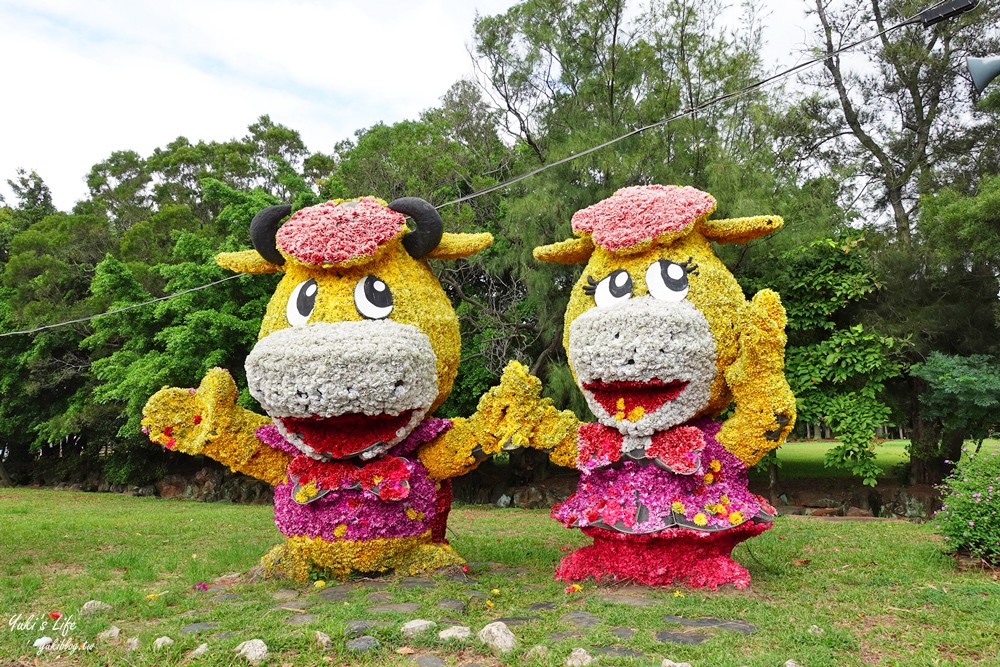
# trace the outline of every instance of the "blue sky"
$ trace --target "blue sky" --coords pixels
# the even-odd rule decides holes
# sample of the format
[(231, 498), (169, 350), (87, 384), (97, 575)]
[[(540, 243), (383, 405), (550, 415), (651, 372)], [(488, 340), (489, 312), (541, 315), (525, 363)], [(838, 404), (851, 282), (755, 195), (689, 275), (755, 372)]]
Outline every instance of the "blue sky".
[[(56, 205), (65, 210), (86, 195), (85, 173), (114, 150), (133, 149), (144, 155), (182, 135), (191, 140), (223, 140), (244, 135), (248, 125), (263, 114), (300, 132), (310, 150), (330, 151), (336, 142), (380, 121), (390, 123), (413, 117), (436, 103), (454, 81), (474, 75), (469, 53), (474, 15), (504, 12), (515, 0), (325, 0), (157, 0), (0, 0), (0, 62), (4, 63), (0, 109), (0, 193), (11, 199), (6, 183), (19, 167), (37, 170), (52, 189)], [(764, 54), (774, 65), (787, 63), (802, 40), (802, 3), (791, 0), (768, 0), (770, 43)], [(786, 43), (791, 33), (796, 45)]]

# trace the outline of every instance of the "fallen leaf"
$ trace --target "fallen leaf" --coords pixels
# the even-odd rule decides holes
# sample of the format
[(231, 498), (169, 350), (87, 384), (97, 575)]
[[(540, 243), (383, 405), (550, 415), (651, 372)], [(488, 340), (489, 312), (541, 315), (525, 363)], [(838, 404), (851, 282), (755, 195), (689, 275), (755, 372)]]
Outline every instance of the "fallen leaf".
[(811, 559), (797, 559), (792, 561), (792, 564), (796, 566), (801, 566), (808, 565), (811, 561)]
[(416, 653), (416, 650), (410, 647), (406, 646), (398, 647), (395, 652), (402, 655), (412, 655)]

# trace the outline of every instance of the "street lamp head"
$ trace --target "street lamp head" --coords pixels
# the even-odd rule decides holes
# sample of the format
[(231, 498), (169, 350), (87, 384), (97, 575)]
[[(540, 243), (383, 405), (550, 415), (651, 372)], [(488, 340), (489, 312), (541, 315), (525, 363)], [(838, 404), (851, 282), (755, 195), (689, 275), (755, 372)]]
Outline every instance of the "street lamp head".
[(977, 93), (981, 93), (991, 81), (1000, 74), (1000, 57), (993, 57), (979, 58), (971, 57), (967, 58), (967, 67), (972, 77), (973, 83)]

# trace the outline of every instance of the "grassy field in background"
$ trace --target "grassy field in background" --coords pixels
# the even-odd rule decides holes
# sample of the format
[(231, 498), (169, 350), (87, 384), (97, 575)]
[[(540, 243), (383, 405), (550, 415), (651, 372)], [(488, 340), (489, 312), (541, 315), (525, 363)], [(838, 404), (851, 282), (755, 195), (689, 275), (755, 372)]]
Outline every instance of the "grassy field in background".
[[(790, 480), (812, 478), (846, 478), (851, 476), (850, 470), (824, 466), (824, 457), (827, 451), (837, 443), (833, 441), (804, 440), (787, 442), (778, 450), (778, 458), (781, 463), (779, 475), (782, 480)], [(884, 479), (899, 478), (899, 468), (908, 463), (909, 457), (907, 450), (910, 444), (909, 440), (897, 440), (885, 441), (876, 447), (876, 462), (884, 472), (880, 477)], [(1000, 451), (1000, 439), (987, 439), (982, 446), (982, 452)], [(971, 449), (975, 448), (974, 442), (966, 441), (966, 446)]]
[[(232, 587), (239, 600), (216, 602), (191, 586), (233, 572), (246, 572), (279, 537), (270, 507), (203, 503), (50, 490), (0, 489), (0, 627), (0, 665), (176, 665), (199, 643), (208, 642), (209, 654), (188, 665), (238, 665), (232, 649), (243, 640), (262, 638), (271, 650), (270, 665), (413, 665), (415, 656), (395, 652), (406, 645), (419, 655), (434, 654), (450, 665), (562, 665), (572, 648), (620, 647), (645, 654), (642, 659), (600, 657), (597, 665), (659, 665), (663, 658), (693, 663), (694, 667), (776, 667), (793, 658), (806, 667), (857, 665), (1000, 665), (1000, 586), (994, 573), (959, 570), (954, 559), (943, 553), (932, 524), (880, 521), (865, 523), (794, 517), (779, 517), (773, 529), (736, 551), (737, 558), (751, 570), (754, 582), (750, 590), (693, 591), (678, 587), (641, 592), (655, 604), (639, 608), (610, 604), (600, 599), (611, 589), (587, 583), (579, 593), (567, 594), (551, 574), (564, 549), (585, 544), (585, 536), (562, 528), (543, 511), (466, 507), (453, 510), (451, 543), (469, 560), (499, 563), (491, 567), (474, 566), (469, 582), (455, 582), (435, 574), (433, 588), (407, 589), (390, 576), (386, 590), (394, 602), (412, 601), (422, 604), (419, 613), (386, 617), (394, 625), (375, 631), (382, 648), (357, 658), (345, 649), (344, 622), (376, 617), (366, 611), (371, 589), (360, 585), (341, 601), (324, 601), (313, 586), (269, 581)], [(473, 640), (460, 648), (429, 634), (419, 639), (404, 639), (398, 626), (416, 617), (437, 621), (457, 615), (436, 608), (442, 598), (465, 598), (475, 591), (486, 594), (494, 606), (475, 598), (458, 620), (475, 630), (500, 617), (534, 616), (538, 619), (511, 627), (519, 639), (518, 651), (502, 658), (491, 656)], [(12, 629), (7, 621), (18, 614), (44, 616), (53, 611), (74, 617), (73, 639), (97, 645), (91, 652), (34, 655), (32, 643), (44, 633)], [(695, 618), (706, 616), (747, 621), (758, 628), (751, 636), (718, 630), (707, 642), (691, 646), (659, 643), (652, 632), (679, 628), (663, 621), (666, 614)], [(273, 594), (281, 587), (297, 589), (317, 622), (296, 627), (285, 622), (294, 613), (278, 609)], [(571, 610), (587, 610), (605, 621), (575, 637), (552, 640), (551, 633), (566, 630), (559, 617)], [(123, 645), (97, 642), (96, 635), (113, 623), (122, 629), (122, 638), (139, 637), (141, 648), (127, 653)], [(103, 615), (79, 616), (79, 608), (90, 598), (105, 601), (114, 608)], [(181, 635), (181, 627), (200, 621), (218, 622), (219, 628), (206, 633)], [(525, 652), (538, 643), (552, 648), (548, 658), (527, 661)], [(638, 629), (634, 637), (625, 641), (609, 634), (615, 624)], [(153, 639), (167, 635), (177, 643), (158, 653), (152, 650)], [(314, 631), (328, 632), (334, 642), (326, 650), (315, 645)], [(554, 610), (529, 611), (529, 604), (552, 601)]]

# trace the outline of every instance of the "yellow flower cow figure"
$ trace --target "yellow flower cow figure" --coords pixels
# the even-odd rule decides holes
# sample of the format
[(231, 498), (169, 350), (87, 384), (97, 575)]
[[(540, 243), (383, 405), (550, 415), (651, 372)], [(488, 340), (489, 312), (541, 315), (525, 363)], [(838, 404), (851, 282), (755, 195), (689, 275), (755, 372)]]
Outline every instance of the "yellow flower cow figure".
[[(748, 303), (735, 279), (715, 255), (709, 242), (741, 243), (774, 231), (783, 221), (774, 216), (709, 221), (716, 204), (713, 196), (690, 187), (652, 185), (626, 188), (573, 216), (574, 239), (534, 249), (535, 258), (548, 262), (588, 263), (572, 292), (565, 319), (564, 343), (575, 379), (598, 421), (577, 427), (574, 464), (583, 473), (576, 493), (552, 512), (566, 527), (580, 527), (595, 543), (563, 558), (556, 576), (571, 581), (589, 577), (637, 580), (646, 584), (665, 585), (677, 580), (699, 587), (731, 583), (740, 589), (750, 584), (749, 573), (730, 558), (736, 544), (769, 528), (775, 512), (764, 499), (748, 492), (746, 469), (782, 443), (794, 424), (796, 402), (784, 378), (785, 314), (775, 291), (762, 290)], [(734, 402), (733, 415), (721, 424), (713, 420)], [(553, 460), (565, 459), (565, 444), (553, 452)]]
[[(443, 538), (451, 501), (450, 478), (471, 470), (517, 432), (493, 434), (504, 426), (487, 420), (503, 411), (494, 405), (497, 389), (480, 402), (481, 413), (469, 419), (444, 420), (429, 416), (449, 395), (459, 362), (460, 342), (457, 316), (425, 258), (453, 259), (474, 254), (492, 243), (490, 234), (444, 234), (440, 217), (431, 205), (419, 198), (405, 197), (388, 204), (370, 196), (355, 200), (333, 201), (300, 210), (281, 225), (290, 207), (273, 206), (258, 213), (250, 226), (254, 250), (218, 255), (216, 263), (230, 270), (256, 274), (285, 273), (267, 307), (257, 343), (245, 361), (249, 388), (269, 416), (261, 416), (235, 405), (238, 391), (228, 371), (212, 369), (196, 389), (165, 388), (148, 400), (143, 423), (153, 441), (188, 454), (205, 454), (239, 471), (275, 485), (275, 521), (287, 540), (264, 557), (265, 572), (306, 580), (312, 567), (333, 575), (394, 569), (415, 572), (463, 562)], [(412, 232), (405, 225), (406, 215), (416, 223)], [(500, 387), (513, 381), (506, 372)]]

